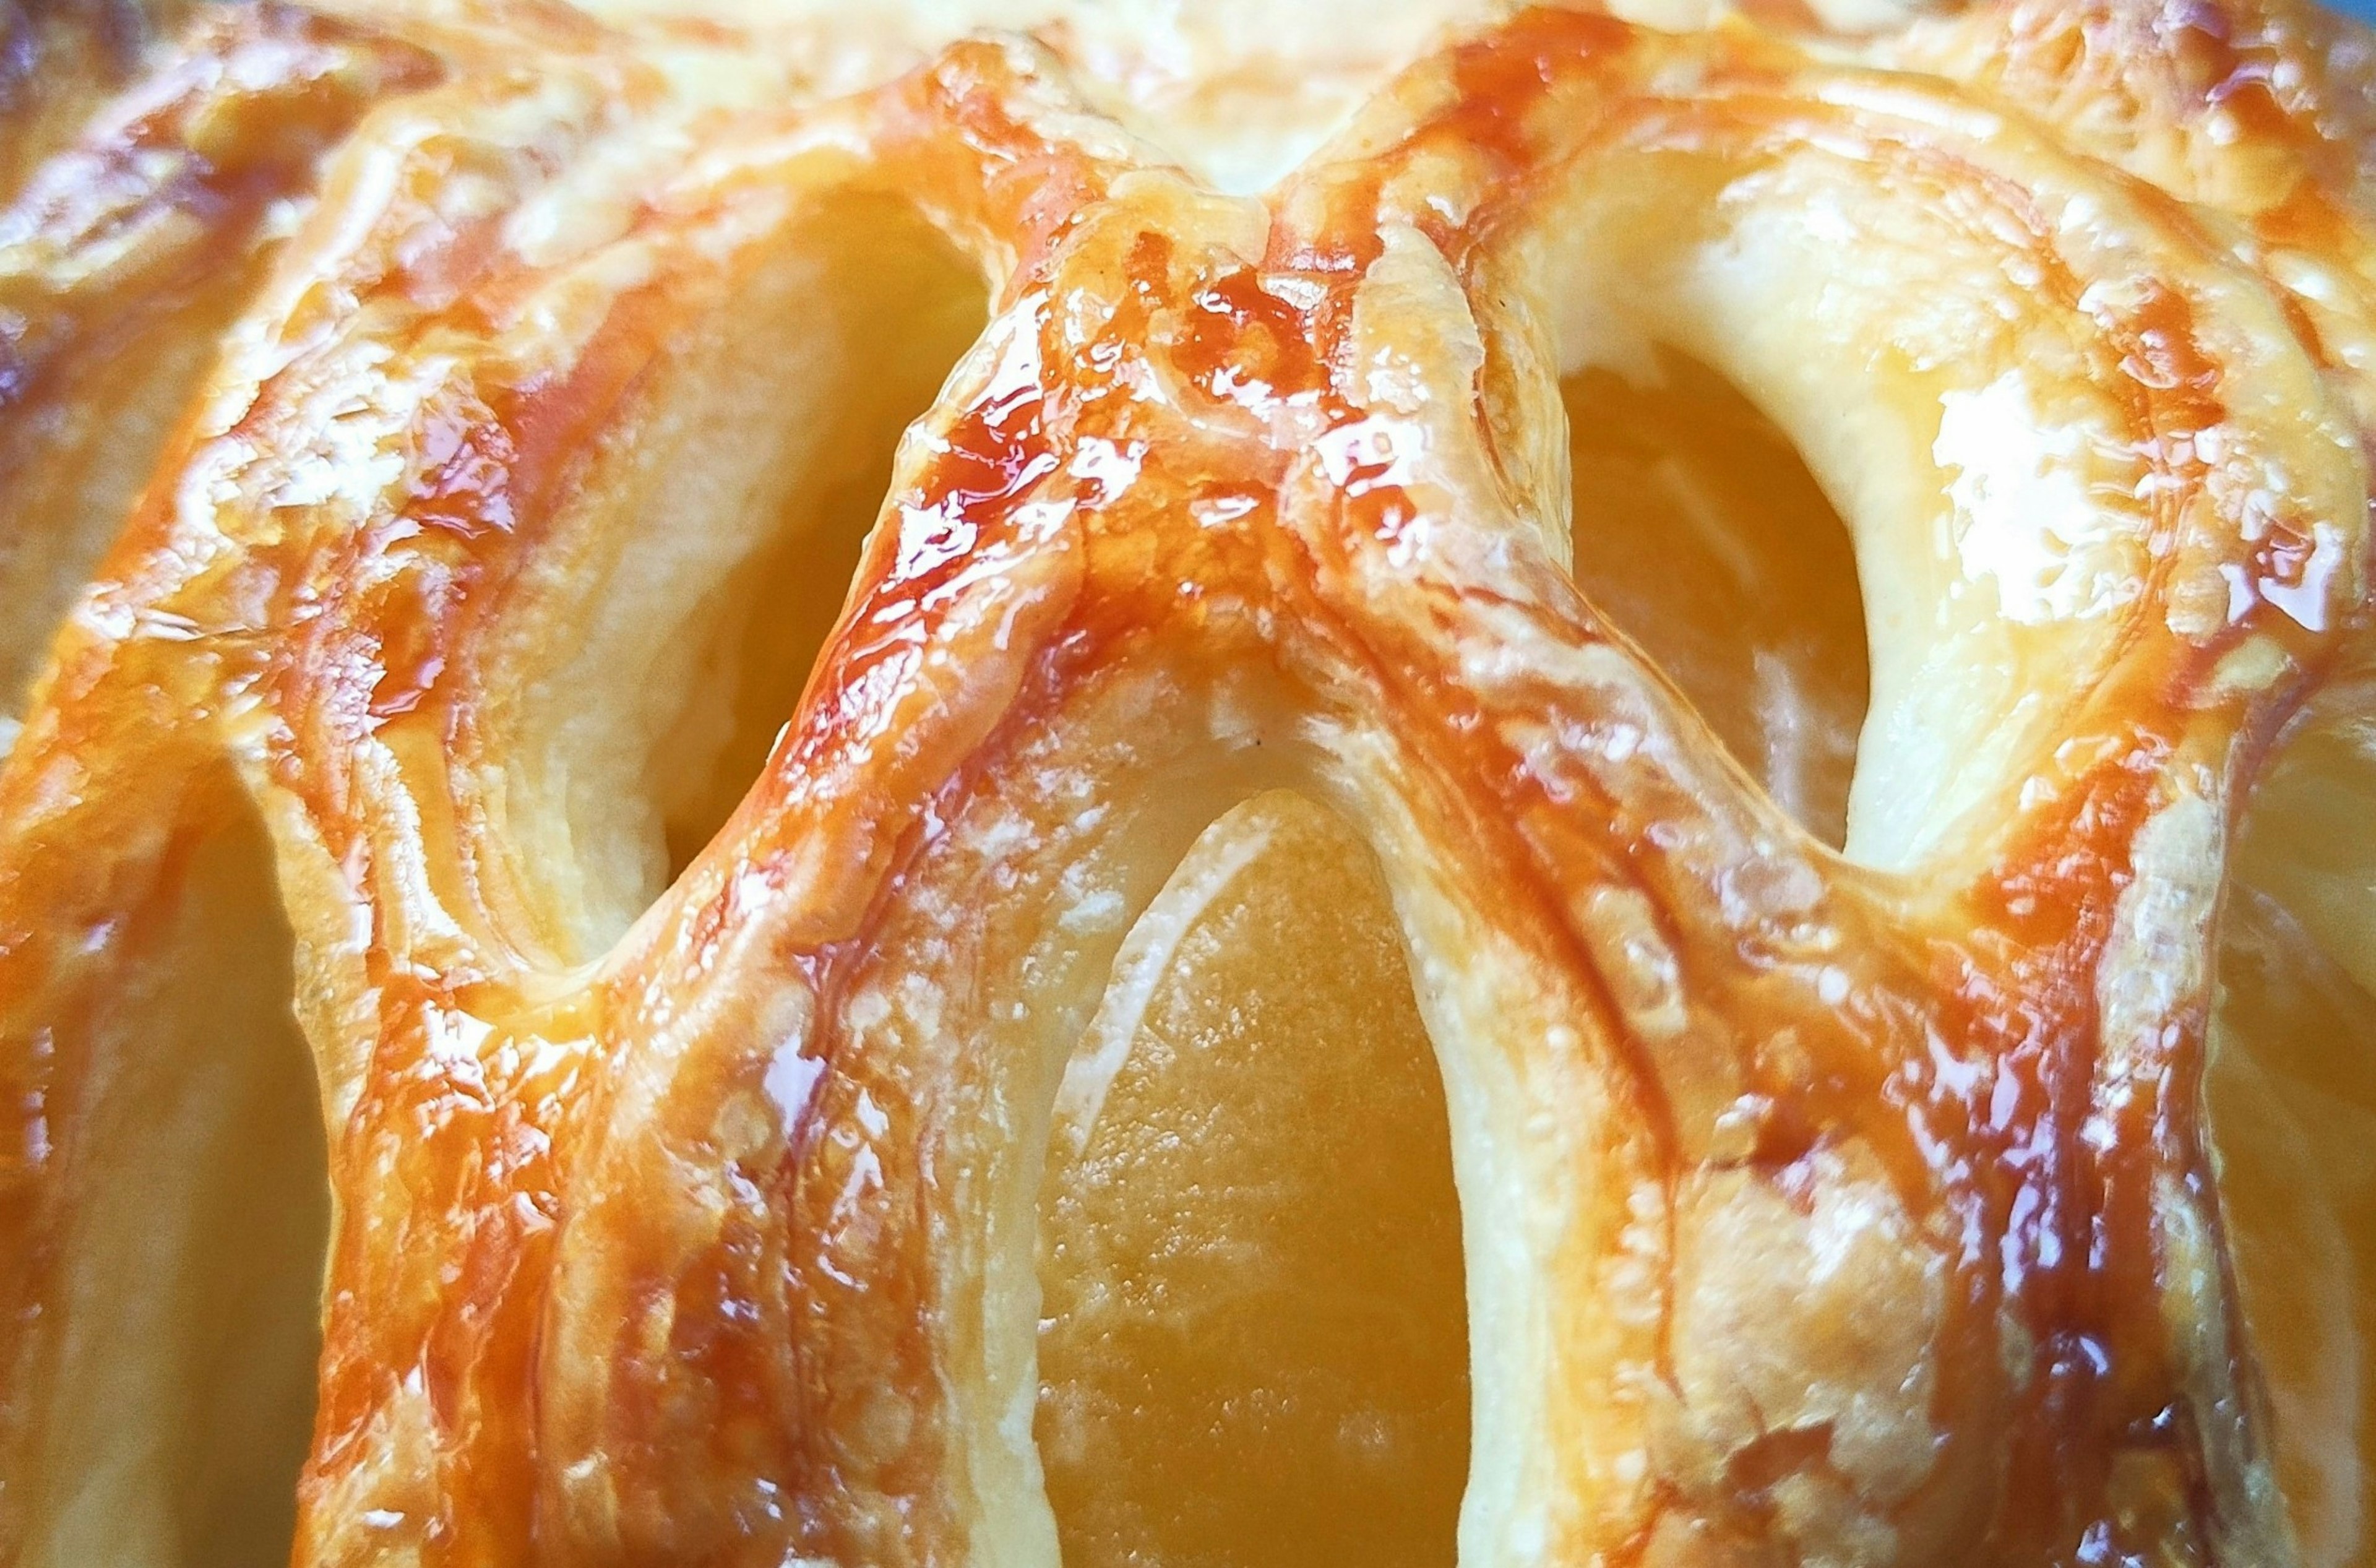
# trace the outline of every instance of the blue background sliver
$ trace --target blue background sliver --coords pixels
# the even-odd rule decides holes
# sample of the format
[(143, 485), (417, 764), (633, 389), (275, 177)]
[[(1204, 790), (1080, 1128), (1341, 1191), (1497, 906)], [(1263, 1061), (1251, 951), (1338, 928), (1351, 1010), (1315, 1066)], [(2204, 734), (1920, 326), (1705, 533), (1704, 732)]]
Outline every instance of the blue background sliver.
[(2329, 0), (2334, 8), (2365, 21), (2376, 22), (2376, 0)]

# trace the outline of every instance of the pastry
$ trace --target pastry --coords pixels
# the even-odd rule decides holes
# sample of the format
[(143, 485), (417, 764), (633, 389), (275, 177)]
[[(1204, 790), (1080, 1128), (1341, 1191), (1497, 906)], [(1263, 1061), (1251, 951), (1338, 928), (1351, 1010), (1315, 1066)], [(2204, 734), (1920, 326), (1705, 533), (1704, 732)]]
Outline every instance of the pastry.
[(1414, 8), (1377, 18), (1025, 7), (981, 34), (919, 7), (685, 12), (424, 1), (397, 8), (62, 9), (18, 20), (0, 167), (0, 671), (21, 726), (0, 774), (0, 1564), (582, 1563), (2344, 1564), (2369, 1561), (2376, 1103), (2368, 436), (2376, 427), (2368, 35), (2287, 0)]

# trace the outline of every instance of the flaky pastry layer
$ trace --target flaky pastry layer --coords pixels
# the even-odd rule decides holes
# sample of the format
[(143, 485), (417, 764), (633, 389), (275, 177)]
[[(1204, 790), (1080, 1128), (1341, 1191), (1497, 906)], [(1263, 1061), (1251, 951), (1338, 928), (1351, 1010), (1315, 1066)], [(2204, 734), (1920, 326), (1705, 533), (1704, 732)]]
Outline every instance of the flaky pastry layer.
[[(0, 1562), (215, 1562), (289, 1537), (302, 1564), (1040, 1562), (1096, 1558), (1137, 1527), (1100, 1453), (1116, 1306), (1208, 1218), (1321, 1202), (1314, 1185), (1241, 1201), (1112, 1119), (1168, 1114), (1137, 1041), (1218, 1039), (1310, 1002), (1361, 1039), (1420, 1041), (1441, 1084), (1405, 1093), (1393, 1053), (1262, 1115), (1413, 1128), (1393, 1158), (1446, 1138), (1457, 1227), (1380, 1229), (1394, 1280), (1466, 1317), (1465, 1361), (1411, 1361), (1429, 1409), (1465, 1399), (1467, 1451), (1416, 1416), (1371, 1445), (1455, 1479), (1461, 1563), (2346, 1562), (2367, 1555), (2370, 875), (2368, 432), (2376, 429), (2366, 37), (2286, 0), (1471, 16), (1372, 85), (1358, 46), (1274, 128), (1227, 123), (1287, 54), (1174, 74), (1082, 22), (949, 41), (856, 18), (588, 18), (538, 4), (324, 17), (278, 6), (211, 7), (147, 42), (45, 17), (0, 132), (0, 681), (26, 695), (0, 786)], [(1870, 672), (1854, 765), (1739, 755), (1741, 727), (1609, 614), (1592, 571), (1620, 517), (1574, 506), (1588, 388), (1670, 385), (1698, 364), (1771, 421), (1848, 529)], [(264, 1059), (293, 994), (319, 1104)], [(308, 1431), (292, 1527), (267, 1433)], [(321, 1285), (318, 1369), (267, 1352), (308, 1329)], [(833, 544), (850, 516), (874, 519), (852, 577)], [(1802, 822), (1838, 792), (1836, 842)]]

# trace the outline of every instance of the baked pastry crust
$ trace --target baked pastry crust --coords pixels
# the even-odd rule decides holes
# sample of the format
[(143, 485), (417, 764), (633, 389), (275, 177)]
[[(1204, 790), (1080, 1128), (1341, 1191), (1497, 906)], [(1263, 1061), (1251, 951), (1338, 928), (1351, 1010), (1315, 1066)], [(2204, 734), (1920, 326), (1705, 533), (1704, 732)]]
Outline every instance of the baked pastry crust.
[[(2298, 6), (2103, 2), (1912, 17), (1516, 15), (1470, 24), (1401, 68), (1275, 185), (1233, 195), (1151, 141), (1185, 121), (1065, 30), (960, 39), (895, 76), (906, 40), (827, 19), (769, 30), (529, 6), (327, 19), (269, 6), (201, 14), (14, 185), (0, 233), (12, 400), (0, 408), (18, 673), (47, 647), (0, 790), (0, 1562), (169, 1562), (204, 1553), (221, 1477), (160, 1434), (221, 1400), (199, 1326), (255, 1318), (184, 1294), (128, 1305), (238, 1234), (255, 1190), (209, 1185), (269, 1121), (215, 1026), (270, 1002), (275, 921), (317, 1075), (337, 1213), (295, 1560), (314, 1563), (1051, 1562), (1059, 1539), (1029, 1418), (1040, 1385), (1034, 1203), (1083, 1081), (1072, 1062), (1180, 867), (1302, 826), (1283, 790), (1348, 823), (1383, 876), (1444, 1084), (1465, 1265), (1472, 1417), (1463, 1562), (2350, 1562), (2365, 1468), (2299, 1372), (2362, 1343), (2357, 1189), (2293, 1190), (2341, 1243), (2306, 1255), (2345, 1318), (2287, 1326), (2238, 1271), (2271, 1206), (2231, 1174), (2309, 1134), (2275, 1115), (2216, 1157), (2203, 1094), (2221, 925), (2303, 938), (2366, 985), (2368, 831), (2294, 841), (2364, 796), (2371, 338), (2365, 38)], [(1794, 822), (1572, 576), (1563, 375), (1644, 365), (1656, 344), (1711, 365), (1784, 428), (1850, 527), (1866, 607), (1872, 693), (1840, 849)], [(683, 761), (730, 719), (698, 632), (754, 595), (842, 590), (812, 559), (826, 501), (955, 360), (898, 455), (854, 585), (758, 779), (728, 814)], [(2294, 814), (2238, 836), (2263, 792)]]

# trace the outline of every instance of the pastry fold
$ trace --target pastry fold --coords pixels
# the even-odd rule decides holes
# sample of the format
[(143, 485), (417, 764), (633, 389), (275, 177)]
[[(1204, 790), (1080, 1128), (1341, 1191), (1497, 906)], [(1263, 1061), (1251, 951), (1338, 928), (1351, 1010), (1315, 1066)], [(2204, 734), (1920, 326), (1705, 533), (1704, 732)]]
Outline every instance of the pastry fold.
[[(1411, 1296), (1465, 1314), (1466, 1366), (1414, 1365), (1433, 1400), (1466, 1398), (1467, 1455), (1456, 1489), (1461, 1563), (2352, 1562), (2364, 1553), (2370, 958), (2369, 323), (2367, 38), (2290, 4), (2094, 2), (1823, 18), (1776, 6), (1668, 30), (1595, 10), (1530, 9), (1445, 34), (1259, 196), (1218, 189), (1056, 31), (968, 37), (889, 77), (712, 24), (452, 6), (332, 19), (276, 6), (209, 7), (8, 184), (0, 221), (1, 683), (30, 683), (0, 783), (0, 1563), (167, 1563), (278, 1553), (306, 1564), (1047, 1562), (1098, 1560), (1104, 1470), (1065, 1415), (1111, 1408), (1114, 1301), (1227, 1204), (1101, 1116), (1156, 1116), (1134, 1041), (1308, 1000), (1442, 1088), (1346, 1070), (1342, 1101), (1250, 1097), (1251, 1114), (1366, 1116), (1448, 1151), (1457, 1235), (1408, 1237)], [(1861, 596), (1871, 692), (1838, 843), (1802, 825), (1595, 593), (1593, 538), (1625, 522), (1572, 505), (1570, 406), (1581, 376), (1652, 382), (1689, 358), (1772, 421), (1847, 527)], [(1457, 1478), (1457, 1428), (1386, 1425), (1380, 1448)], [(1339, 934), (1262, 911), (1322, 897)]]

